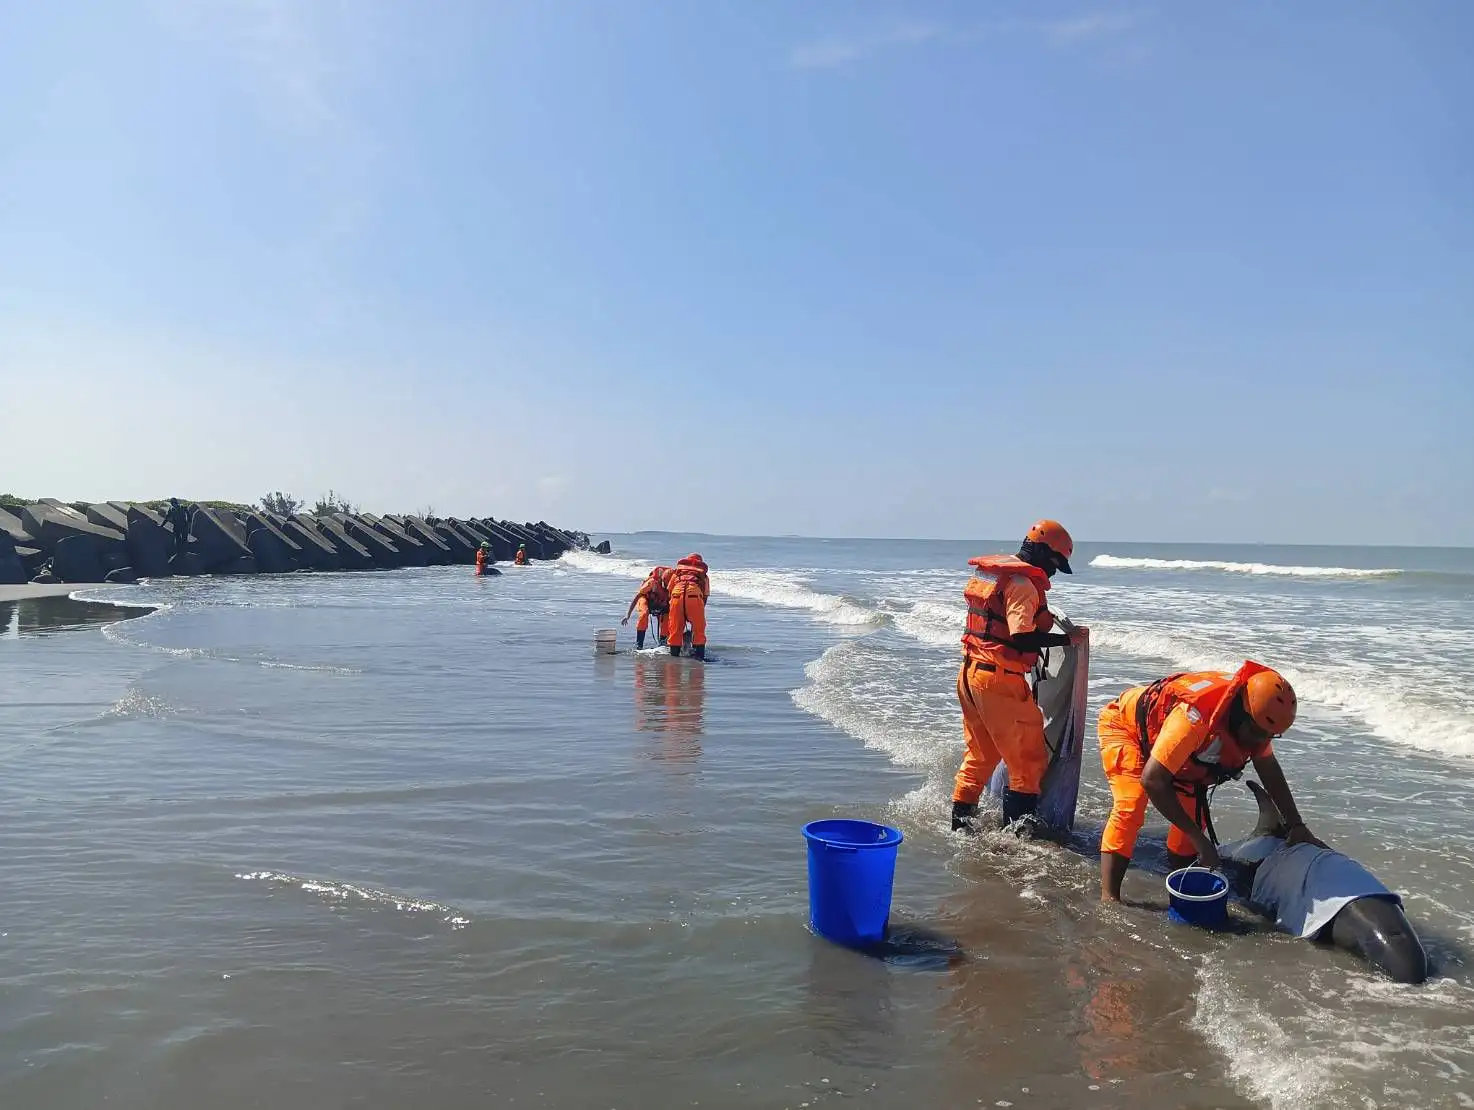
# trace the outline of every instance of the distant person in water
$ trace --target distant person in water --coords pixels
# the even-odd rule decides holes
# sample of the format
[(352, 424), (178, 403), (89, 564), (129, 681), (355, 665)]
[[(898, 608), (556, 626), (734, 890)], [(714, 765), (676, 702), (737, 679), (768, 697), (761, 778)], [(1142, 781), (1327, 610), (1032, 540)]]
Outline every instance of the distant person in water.
[(1113, 808), (1101, 839), (1101, 896), (1103, 901), (1117, 901), (1150, 800), (1172, 824), (1167, 840), (1168, 862), (1175, 870), (1197, 858), (1205, 867), (1221, 868), (1208, 814), (1207, 789), (1240, 774), (1250, 762), (1286, 825), (1286, 844), (1312, 843), (1325, 848), (1305, 826), (1271, 743), (1292, 725), (1297, 715), (1297, 697), (1291, 685), (1276, 671), (1249, 660), (1235, 673), (1206, 672), (1174, 674), (1147, 686), (1130, 688), (1101, 710), (1098, 720), (1099, 751), (1113, 797)]
[(527, 566), (529, 561), (525, 544), (519, 545), (514, 560), (514, 564), (518, 566)]
[(631, 614), (638, 611), (636, 638), (636, 650), (643, 648), (647, 632), (653, 618), (659, 647), (666, 644), (664, 630), (670, 606), (669, 579), (671, 568), (659, 566), (651, 571), (637, 591), (621, 624), (627, 626)]
[(488, 542), (482, 541), (475, 554), (475, 573), (483, 576), (487, 567), (494, 562), (492, 550)]
[(170, 497), (164, 520), (173, 527), (174, 537), (175, 556), (179, 556), (185, 553), (189, 536), (190, 522), (190, 514), (180, 502), (177, 497)]
[(1083, 641), (1084, 628), (1069, 635), (1051, 632), (1055, 619), (1046, 606), (1045, 595), (1055, 572), (1071, 573), (1072, 537), (1058, 522), (1041, 519), (1030, 528), (1017, 555), (982, 556), (968, 561), (975, 569), (963, 592), (968, 612), (963, 641), (964, 658), (957, 680), (957, 695), (962, 709), (965, 753), (954, 784), (951, 829), (971, 831), (981, 795), (1001, 760), (1008, 770), (1008, 787), (1002, 800), (1003, 825), (1022, 822), (1021, 831), (1032, 824), (1050, 757), (1041, 713), (1028, 678), (1044, 648)]
[(691, 656), (704, 661), (707, 643), (705, 606), (710, 594), (709, 569), (699, 553), (693, 553), (678, 561), (669, 578), (670, 609), (666, 630), (666, 639), (671, 655), (679, 657), (689, 623)]

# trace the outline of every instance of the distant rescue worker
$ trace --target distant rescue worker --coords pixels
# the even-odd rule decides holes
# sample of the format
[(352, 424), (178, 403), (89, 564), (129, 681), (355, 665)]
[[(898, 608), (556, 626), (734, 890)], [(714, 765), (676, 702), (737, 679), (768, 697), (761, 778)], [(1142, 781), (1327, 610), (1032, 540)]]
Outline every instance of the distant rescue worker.
[(525, 543), (520, 544), (514, 558), (514, 564), (518, 566), (527, 566), (529, 561)]
[(669, 579), (670, 610), (666, 628), (666, 639), (671, 655), (680, 656), (688, 623), (691, 631), (691, 655), (704, 661), (707, 642), (705, 608), (710, 592), (709, 569), (699, 553), (693, 553), (680, 560), (672, 570)]
[(475, 574), (480, 575), (484, 574), (487, 567), (494, 562), (493, 554), (489, 542), (482, 541), (475, 554)]
[(954, 783), (952, 829), (972, 830), (980, 798), (1000, 761), (1006, 766), (1010, 783), (1002, 800), (1003, 825), (1026, 820), (1036, 811), (1049, 757), (1042, 715), (1027, 677), (1038, 662), (1041, 649), (1084, 641), (1084, 628), (1067, 635), (1051, 632), (1055, 619), (1046, 606), (1045, 595), (1057, 570), (1071, 575), (1072, 537), (1058, 522), (1045, 519), (1031, 526), (1017, 556), (982, 556), (968, 561), (975, 569), (963, 592), (969, 609), (963, 644), (964, 659), (957, 680), (966, 750)]
[(1101, 840), (1101, 900), (1118, 901), (1136, 841), (1145, 820), (1148, 798), (1172, 824), (1166, 842), (1172, 868), (1187, 866), (1195, 856), (1206, 867), (1221, 867), (1208, 812), (1207, 793), (1212, 786), (1239, 776), (1249, 762), (1287, 824), (1287, 844), (1320, 843), (1304, 824), (1271, 743), (1294, 723), (1297, 710), (1296, 692), (1278, 672), (1249, 660), (1236, 673), (1202, 672), (1173, 674), (1147, 686), (1130, 688), (1101, 710), (1098, 720), (1099, 751), (1113, 797), (1113, 808)]
[(190, 512), (182, 505), (177, 497), (170, 497), (164, 521), (172, 527), (174, 536), (175, 555), (183, 555), (186, 551), (190, 528)]
[(668, 580), (673, 568), (657, 566), (647, 576), (637, 591), (621, 624), (627, 625), (632, 613), (638, 613), (636, 629), (636, 650), (643, 648), (647, 631), (653, 619), (659, 647), (666, 644), (664, 630), (670, 606), (670, 597)]

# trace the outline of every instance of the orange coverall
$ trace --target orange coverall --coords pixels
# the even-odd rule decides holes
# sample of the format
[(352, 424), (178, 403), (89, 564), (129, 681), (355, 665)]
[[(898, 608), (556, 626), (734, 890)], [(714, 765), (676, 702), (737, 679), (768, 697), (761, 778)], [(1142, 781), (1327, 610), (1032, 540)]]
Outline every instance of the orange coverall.
[[(976, 641), (970, 636), (964, 640), (966, 656), (958, 675), (957, 692), (962, 711), (966, 751), (954, 784), (953, 801), (976, 804), (1000, 761), (1008, 767), (1010, 790), (1026, 794), (1039, 794), (1049, 758), (1042, 717), (1026, 676), (1033, 660), (1000, 646)], [(997, 590), (1009, 636), (1035, 631), (1050, 631), (1054, 619), (1044, 606), (1043, 593), (1027, 576), (1010, 574)]]

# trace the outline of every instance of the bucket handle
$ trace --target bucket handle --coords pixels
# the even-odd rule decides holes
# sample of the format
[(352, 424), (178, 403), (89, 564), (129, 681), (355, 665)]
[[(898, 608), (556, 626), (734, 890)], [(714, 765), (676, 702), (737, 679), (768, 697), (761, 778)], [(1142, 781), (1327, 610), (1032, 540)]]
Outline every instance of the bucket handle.
[(846, 845), (824, 841), (820, 841), (826, 850), (836, 852), (851, 854), (855, 853), (859, 851), (859, 847), (854, 845)]

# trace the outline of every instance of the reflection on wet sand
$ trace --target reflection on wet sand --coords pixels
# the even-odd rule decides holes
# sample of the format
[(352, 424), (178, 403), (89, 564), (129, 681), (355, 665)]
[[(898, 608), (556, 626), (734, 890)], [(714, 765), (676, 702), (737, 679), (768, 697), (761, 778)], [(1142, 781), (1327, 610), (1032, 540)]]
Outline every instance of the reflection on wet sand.
[(50, 634), (84, 629), (149, 614), (152, 609), (73, 600), (65, 595), (0, 601), (0, 638)]
[(637, 732), (651, 732), (659, 734), (648, 753), (651, 759), (681, 763), (696, 762), (701, 752), (699, 737), (703, 734), (705, 699), (705, 664), (668, 656), (636, 656), (634, 661), (635, 728)]

